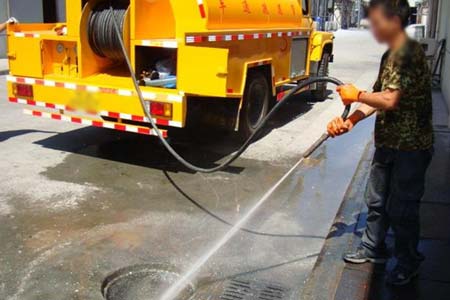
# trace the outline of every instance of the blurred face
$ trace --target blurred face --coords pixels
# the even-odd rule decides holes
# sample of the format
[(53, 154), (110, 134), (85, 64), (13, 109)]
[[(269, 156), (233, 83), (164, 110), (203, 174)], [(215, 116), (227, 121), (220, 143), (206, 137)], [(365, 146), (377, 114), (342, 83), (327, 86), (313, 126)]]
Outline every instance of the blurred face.
[(400, 17), (391, 17), (385, 14), (383, 7), (379, 6), (371, 9), (369, 13), (369, 18), (371, 26), (372, 31), (374, 36), (378, 42), (383, 43), (387, 42), (399, 32), (403, 30), (401, 24)]

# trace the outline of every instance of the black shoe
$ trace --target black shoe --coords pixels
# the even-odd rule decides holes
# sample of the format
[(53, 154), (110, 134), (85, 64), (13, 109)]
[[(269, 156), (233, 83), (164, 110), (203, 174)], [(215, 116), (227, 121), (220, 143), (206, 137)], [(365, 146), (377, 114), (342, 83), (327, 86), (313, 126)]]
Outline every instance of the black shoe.
[(419, 272), (419, 267), (409, 268), (397, 265), (391, 272), (389, 272), (386, 278), (386, 283), (395, 286), (402, 286), (407, 284), (411, 282), (411, 280), (417, 276), (418, 276)]
[(377, 264), (385, 264), (388, 259), (388, 255), (384, 254), (380, 255), (373, 255), (369, 254), (367, 250), (362, 247), (360, 247), (354, 252), (346, 253), (343, 257), (344, 261), (349, 262), (347, 263), (362, 264), (368, 262), (374, 263)]

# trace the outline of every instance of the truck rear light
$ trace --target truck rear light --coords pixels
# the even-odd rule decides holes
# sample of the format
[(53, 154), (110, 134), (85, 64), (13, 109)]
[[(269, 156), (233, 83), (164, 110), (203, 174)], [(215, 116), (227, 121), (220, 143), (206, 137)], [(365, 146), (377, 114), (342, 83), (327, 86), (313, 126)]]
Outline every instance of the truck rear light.
[(150, 113), (154, 116), (160, 116), (169, 118), (172, 117), (172, 105), (171, 103), (151, 102), (150, 103)]
[(14, 87), (14, 94), (19, 97), (33, 98), (33, 87), (32, 85), (22, 84), (15, 84)]

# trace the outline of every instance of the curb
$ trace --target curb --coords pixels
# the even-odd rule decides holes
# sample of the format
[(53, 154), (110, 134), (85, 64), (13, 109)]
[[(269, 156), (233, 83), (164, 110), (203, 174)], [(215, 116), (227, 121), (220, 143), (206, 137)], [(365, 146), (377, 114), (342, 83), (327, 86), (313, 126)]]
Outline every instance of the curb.
[(309, 276), (300, 298), (303, 300), (330, 300), (335, 299), (344, 269), (346, 265), (342, 259), (343, 253), (350, 249), (357, 238), (354, 234), (358, 227), (360, 214), (364, 207), (363, 197), (369, 173), (370, 166), (374, 151), (373, 143), (371, 140), (366, 147), (357, 168), (354, 176), (345, 194), (342, 204), (338, 211), (332, 226), (319, 256), (315, 265)]

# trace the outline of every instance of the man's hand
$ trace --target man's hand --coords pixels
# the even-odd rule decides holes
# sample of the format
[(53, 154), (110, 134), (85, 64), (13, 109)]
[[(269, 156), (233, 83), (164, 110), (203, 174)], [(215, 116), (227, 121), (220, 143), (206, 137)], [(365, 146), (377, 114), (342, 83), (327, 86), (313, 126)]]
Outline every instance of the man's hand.
[(348, 132), (352, 130), (355, 124), (349, 119), (345, 120), (341, 117), (337, 117), (330, 122), (329, 122), (327, 127), (327, 131), (330, 137), (334, 137), (339, 136)]
[(8, 24), (17, 24), (19, 23), (17, 19), (13, 17), (9, 18), (6, 22)]
[(360, 95), (364, 92), (360, 90), (357, 87), (352, 84), (347, 84), (345, 85), (339, 86), (337, 87), (337, 91), (340, 95), (341, 98), (343, 102), (346, 106), (359, 101)]

